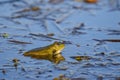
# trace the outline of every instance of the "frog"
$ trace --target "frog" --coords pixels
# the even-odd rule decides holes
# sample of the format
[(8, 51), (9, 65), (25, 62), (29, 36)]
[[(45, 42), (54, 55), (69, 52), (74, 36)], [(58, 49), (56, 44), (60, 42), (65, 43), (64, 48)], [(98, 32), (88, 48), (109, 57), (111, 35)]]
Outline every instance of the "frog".
[(23, 54), (24, 56), (28, 56), (32, 58), (39, 59), (43, 59), (48, 60), (55, 63), (56, 64), (57, 64), (61, 61), (64, 61), (66, 59), (61, 55), (61, 51), (65, 48), (65, 44), (63, 42), (59, 42), (55, 41), (55, 42), (47, 46), (43, 47), (36, 48), (28, 51)]

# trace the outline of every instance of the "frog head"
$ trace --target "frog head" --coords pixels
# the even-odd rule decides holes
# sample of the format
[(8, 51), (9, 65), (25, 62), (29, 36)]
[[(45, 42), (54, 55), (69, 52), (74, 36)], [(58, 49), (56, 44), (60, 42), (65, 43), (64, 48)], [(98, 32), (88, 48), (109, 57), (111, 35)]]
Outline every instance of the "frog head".
[(53, 51), (54, 49), (55, 53), (59, 53), (64, 49), (65, 45), (64, 43), (60, 42), (54, 42), (53, 45)]

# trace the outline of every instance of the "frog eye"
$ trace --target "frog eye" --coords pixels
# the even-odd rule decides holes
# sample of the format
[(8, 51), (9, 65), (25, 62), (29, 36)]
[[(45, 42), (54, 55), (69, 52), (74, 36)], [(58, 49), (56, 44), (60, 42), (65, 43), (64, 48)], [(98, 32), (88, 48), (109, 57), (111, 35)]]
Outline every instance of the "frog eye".
[(60, 45), (60, 42), (57, 42), (57, 45)]
[(55, 42), (56, 45), (60, 45), (64, 43), (62, 42)]
[(61, 45), (61, 42), (57, 42), (57, 45)]

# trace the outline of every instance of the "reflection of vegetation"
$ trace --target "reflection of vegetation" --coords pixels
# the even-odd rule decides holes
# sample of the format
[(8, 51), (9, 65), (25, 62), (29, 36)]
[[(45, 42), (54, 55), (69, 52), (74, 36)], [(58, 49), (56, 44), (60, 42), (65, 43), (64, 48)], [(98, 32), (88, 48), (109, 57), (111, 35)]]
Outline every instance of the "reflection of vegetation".
[(48, 60), (57, 64), (61, 61), (65, 60), (63, 56), (62, 56), (60, 52), (62, 51), (60, 50), (63, 50), (65, 46), (63, 43), (59, 42), (54, 42), (54, 43), (45, 47), (39, 48), (34, 49), (24, 53), (24, 56), (29, 56), (33, 58), (39, 59), (43, 59)]
[(78, 61), (85, 60), (89, 60), (91, 58), (88, 56), (72, 56), (69, 58), (72, 58)]

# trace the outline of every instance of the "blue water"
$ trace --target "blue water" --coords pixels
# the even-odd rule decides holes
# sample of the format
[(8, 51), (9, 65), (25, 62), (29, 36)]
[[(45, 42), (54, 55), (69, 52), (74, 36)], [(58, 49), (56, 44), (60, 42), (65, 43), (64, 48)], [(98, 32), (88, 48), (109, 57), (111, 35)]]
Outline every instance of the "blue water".
[[(113, 80), (120, 76), (119, 69), (120, 71), (120, 57), (119, 59), (120, 53), (120, 42), (116, 43), (117, 42), (106, 42), (102, 44), (98, 45), (100, 43), (92, 39), (100, 39), (98, 40), (107, 39), (120, 39), (120, 35), (109, 35), (110, 31), (111, 30), (115, 30), (119, 32), (120, 34), (120, 9), (117, 9), (116, 4), (116, 3), (112, 4), (108, 4), (109, 1), (99, 0), (100, 1), (96, 4), (91, 4), (80, 2), (76, 2), (71, 0), (67, 0), (59, 4), (52, 4), (47, 2), (47, 0), (40, 4), (40, 0), (34, 1), (35, 0), (31, 0), (29, 1), (18, 1), (10, 3), (4, 3), (0, 5), (0, 35), (4, 34), (5, 33), (9, 34), (8, 38), (4, 38), (0, 36), (0, 79), (11, 80), (51, 80), (56, 77), (57, 77), (61, 74), (65, 74), (68, 78), (77, 78), (82, 77), (87, 79), (88, 80), (95, 80), (100, 76), (102, 76), (104, 80)], [(38, 34), (38, 33), (45, 34), (54, 33), (53, 37), (64, 40), (72, 42), (72, 44), (66, 44), (65, 48), (62, 52), (62, 54), (65, 58), (66, 60), (65, 62), (61, 62), (58, 66), (58, 68), (55, 68), (56, 65), (46, 60), (40, 60), (32, 59), (28, 57), (25, 57), (22, 55), (24, 52), (34, 48), (41, 47), (51, 44), (57, 40), (42, 38), (44, 37), (37, 37), (29, 35), (29, 33), (33, 33)], [(76, 56), (79, 55), (86, 55), (95, 58), (87, 61), (81, 61), (79, 62), (75, 60), (70, 58), (70, 56)], [(72, 31), (74, 27), (75, 27), (83, 22), (85, 26), (77, 32), (83, 32), (87, 34), (71, 34)], [(40, 10), (35, 12), (33, 11), (24, 12), (20, 13), (15, 13), (17, 12), (26, 9), (30, 9), (31, 6), (37, 6), (41, 8)], [(8, 41), (9, 39), (27, 42), (31, 42), (33, 44), (17, 44), (11, 43)], [(12, 59), (16, 58), (20, 60), (19, 62), (18, 69), (16, 70), (13, 65)], [(65, 14), (69, 14), (66, 18), (61, 21), (61, 23), (55, 23), (55, 19), (58, 19), (64, 16)], [(21, 15), (22, 17), (14, 19), (10, 17), (15, 17), (17, 15)], [(106, 54), (103, 56), (97, 55), (95, 55), (100, 53), (103, 52)], [(77, 9), (72, 7), (77, 6), (83, 7), (79, 9)], [(67, 67), (67, 69), (65, 70), (61, 70), (62, 67)], [(3, 74), (2, 72), (3, 68), (6, 72), (6, 74)], [(25, 68), (25, 72), (21, 70), (22, 68), (23, 67)], [(43, 17), (46, 13), (47, 17)], [(0, 2), (2, 2), (5, 0), (1, 0)], [(20, 50), (24, 50), (21, 53)], [(39, 20), (34, 20), (34, 19), (38, 19)], [(71, 63), (76, 63), (77, 64), (73, 64)], [(25, 17), (22, 15), (26, 15)], [(73, 12), (70, 14), (68, 13)], [(79, 45), (80, 47), (76, 46)], [(117, 63), (115, 64), (112, 63)]]

